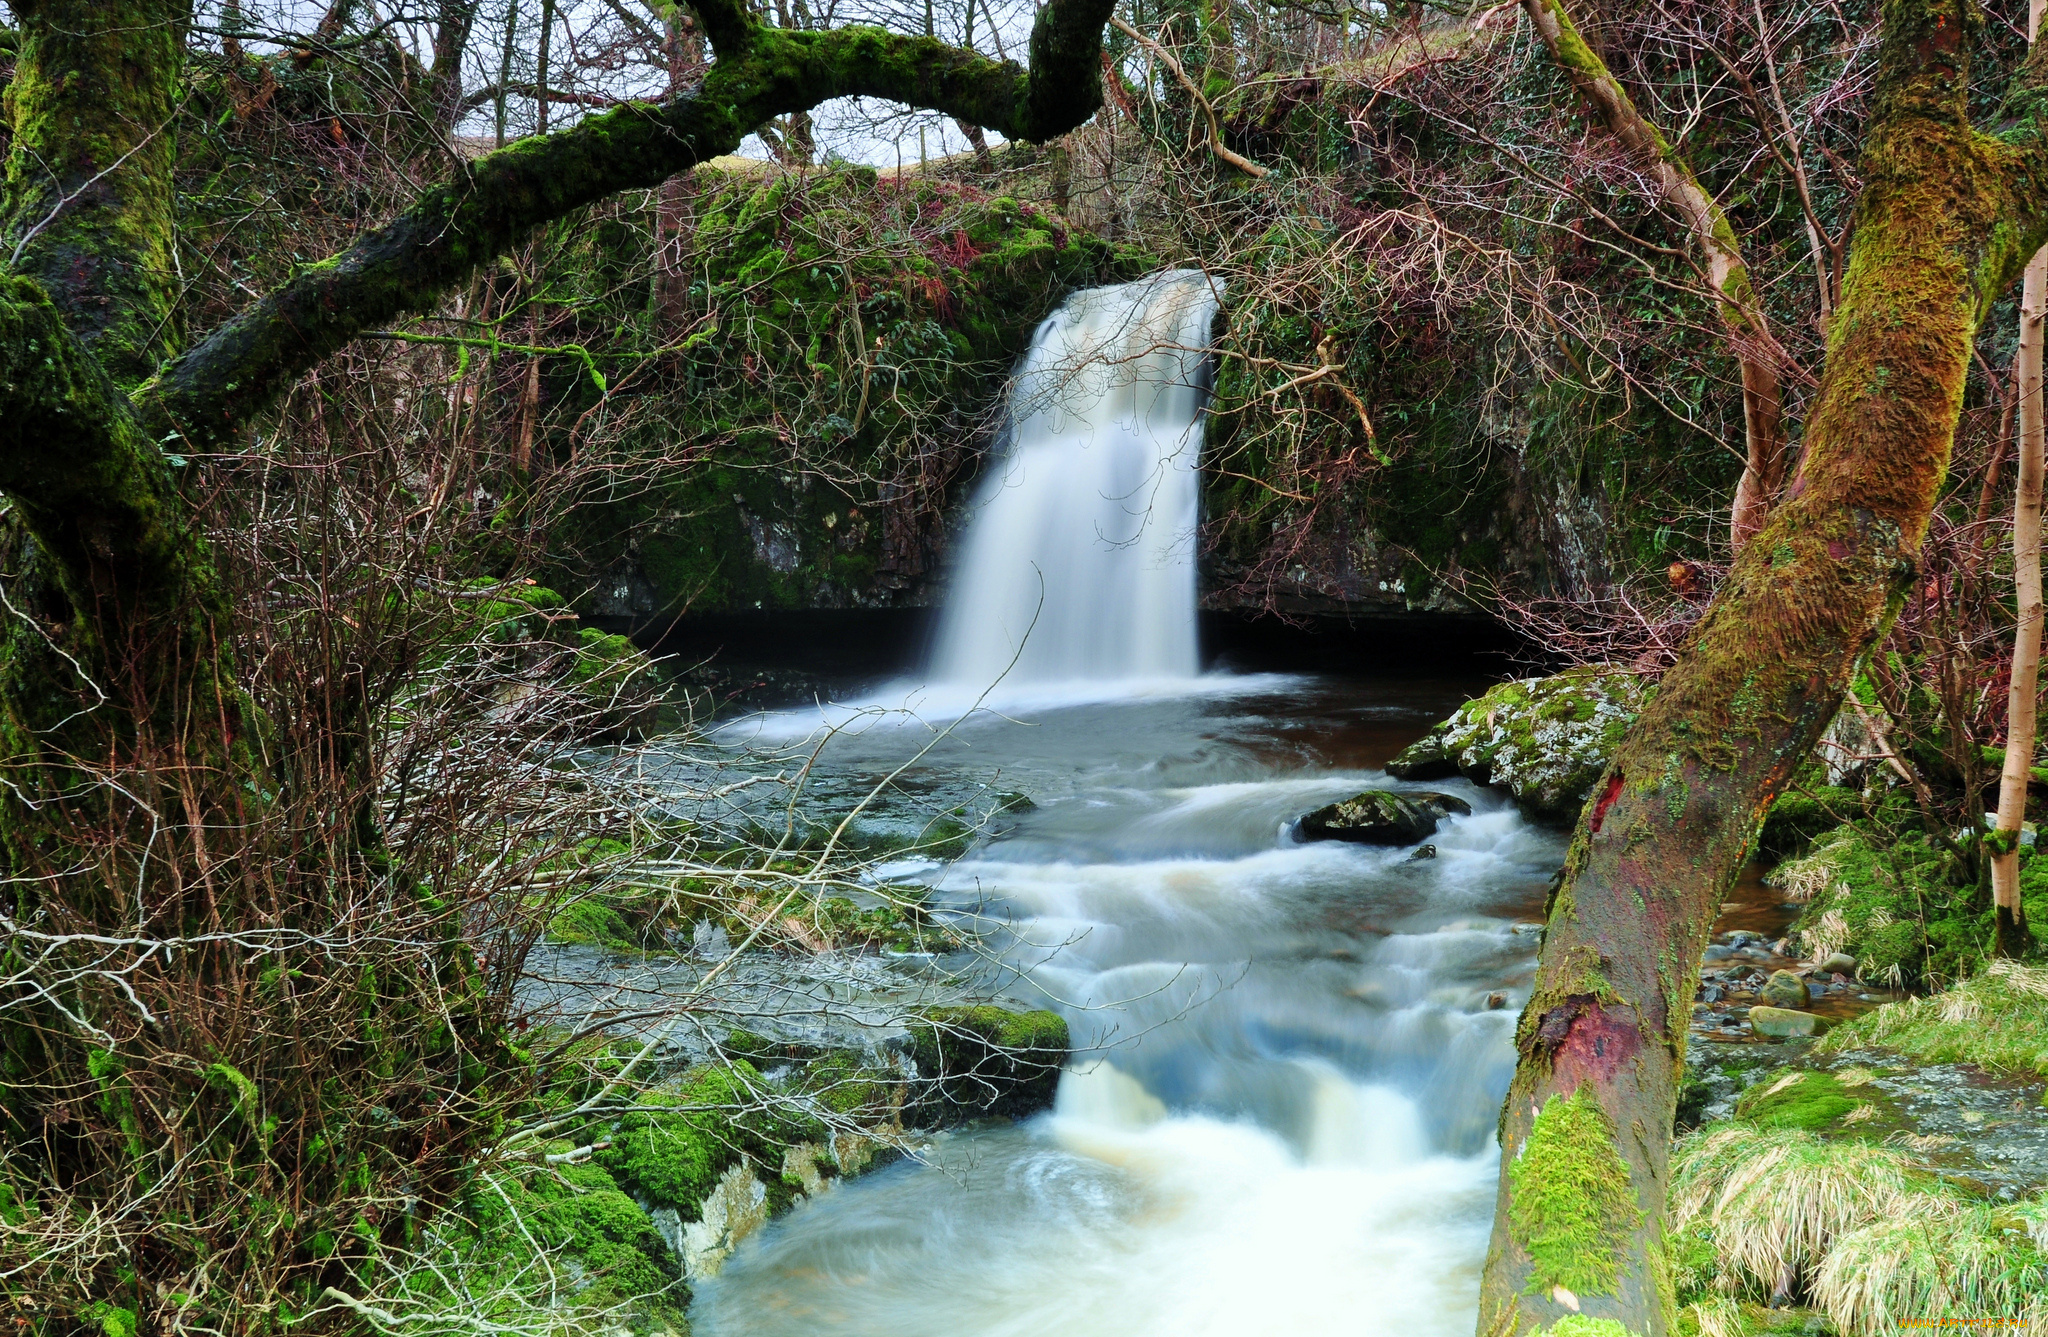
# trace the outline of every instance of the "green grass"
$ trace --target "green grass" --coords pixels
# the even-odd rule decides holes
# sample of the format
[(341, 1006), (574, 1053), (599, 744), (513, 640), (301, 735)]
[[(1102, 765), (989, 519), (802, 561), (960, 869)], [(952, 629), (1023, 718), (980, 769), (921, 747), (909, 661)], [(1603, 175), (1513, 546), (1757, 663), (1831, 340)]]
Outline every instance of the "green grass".
[(1817, 1046), (1823, 1052), (1833, 1052), (1875, 1046), (1891, 1049), (1924, 1062), (1967, 1062), (1989, 1070), (2048, 1076), (2048, 970), (1995, 960), (1984, 972), (1940, 994), (1887, 1004), (1832, 1030)]

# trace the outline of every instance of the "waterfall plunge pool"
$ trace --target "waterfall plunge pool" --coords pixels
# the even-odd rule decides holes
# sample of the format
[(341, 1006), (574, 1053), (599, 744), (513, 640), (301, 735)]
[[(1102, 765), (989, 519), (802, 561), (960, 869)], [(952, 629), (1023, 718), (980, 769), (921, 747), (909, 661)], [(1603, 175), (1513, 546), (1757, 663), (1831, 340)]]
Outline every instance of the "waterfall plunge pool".
[(1400, 681), (1198, 672), (1195, 548), (1206, 346), (1218, 294), (1199, 271), (1169, 271), (1138, 283), (1078, 293), (1040, 327), (1014, 382), (1005, 446), (984, 477), (925, 671), (842, 706), (750, 717), (720, 734), (739, 746), (836, 731), (809, 773), (812, 802), (853, 798), (893, 773), (896, 791), (938, 796), (969, 782), (1027, 793), (1036, 803), (1003, 836), (928, 874), (938, 902), (971, 919), (994, 950), (982, 987), (1067, 1016), (1074, 1047), (1052, 1111), (1022, 1124), (954, 1130), (921, 1156), (827, 1191), (749, 1239), (696, 1292), (692, 1323), (705, 1337), (917, 1337), (1469, 1334), (1496, 1178), (1495, 1114), (1513, 1068), (1512, 1025), (1535, 965), (1531, 917), (1563, 852), (1562, 837), (1528, 827), (1502, 798), (1454, 781), (1474, 811), (1441, 827), (1428, 860), (1410, 850), (1296, 842), (1290, 824), (1302, 812), (1387, 780), (1383, 762), (1484, 681), (1458, 673)]

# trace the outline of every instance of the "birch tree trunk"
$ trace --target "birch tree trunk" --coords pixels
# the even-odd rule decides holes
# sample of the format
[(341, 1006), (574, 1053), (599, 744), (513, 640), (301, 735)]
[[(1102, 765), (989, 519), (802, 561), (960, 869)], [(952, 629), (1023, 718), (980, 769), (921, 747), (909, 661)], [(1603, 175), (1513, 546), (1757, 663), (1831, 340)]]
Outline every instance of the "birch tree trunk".
[[(2019, 954), (2029, 936), (2019, 884), (2018, 852), (2036, 743), (2039, 662), (2043, 629), (2041, 551), (2044, 454), (2043, 373), (2043, 303), (2048, 297), (2048, 248), (2032, 257), (2023, 276), (2017, 375), (2019, 442), (2013, 545), (2017, 619), (2009, 687), (2008, 729), (1993, 842), (1992, 877), (1997, 949), (2003, 954)], [(2032, 0), (2029, 12), (2029, 43), (2037, 41), (2045, 0)]]

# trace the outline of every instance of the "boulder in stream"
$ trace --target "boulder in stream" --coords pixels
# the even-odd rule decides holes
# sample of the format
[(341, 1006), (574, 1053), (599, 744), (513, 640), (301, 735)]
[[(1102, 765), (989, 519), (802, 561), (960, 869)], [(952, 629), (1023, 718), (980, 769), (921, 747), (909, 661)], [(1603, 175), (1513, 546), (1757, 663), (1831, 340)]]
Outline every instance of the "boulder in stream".
[(1803, 1009), (1810, 1000), (1806, 981), (1796, 974), (1785, 970), (1778, 970), (1771, 975), (1759, 991), (1758, 997), (1765, 1006), (1778, 1009)]
[(1387, 764), (1388, 772), (1400, 779), (1425, 780), (1459, 774), (1478, 783), (1505, 787), (1530, 818), (1563, 824), (1574, 822), (1625, 733), (1654, 690), (1640, 675), (1616, 666), (1586, 666), (1549, 677), (1506, 681), (1466, 704)]
[(924, 1008), (909, 1022), (910, 1054), (919, 1075), (918, 1089), (913, 1095), (915, 1122), (927, 1125), (990, 1115), (1024, 1117), (1050, 1106), (1070, 1050), (1066, 1020), (1048, 1010), (1016, 1011), (990, 1004)]
[(1333, 840), (1389, 846), (1414, 845), (1434, 834), (1441, 819), (1450, 815), (1470, 815), (1472, 809), (1464, 800), (1442, 793), (1369, 790), (1342, 801), (1324, 806), (1302, 816), (1297, 827), (1303, 840)]

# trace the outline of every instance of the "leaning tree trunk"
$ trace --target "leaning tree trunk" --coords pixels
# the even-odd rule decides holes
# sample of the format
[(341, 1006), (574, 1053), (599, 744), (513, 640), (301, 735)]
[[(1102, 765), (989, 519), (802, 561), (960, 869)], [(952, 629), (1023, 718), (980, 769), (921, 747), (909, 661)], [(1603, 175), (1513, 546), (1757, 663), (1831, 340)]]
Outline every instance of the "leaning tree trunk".
[(1887, 0), (1853, 251), (1800, 473), (1767, 527), (1747, 546), (1652, 704), (1632, 728), (1581, 821), (1550, 907), (1537, 980), (1517, 1030), (1518, 1066), (1500, 1118), (1501, 1180), (1478, 1322), (1482, 1337), (1543, 1331), (1564, 1321), (1574, 1334), (1669, 1334), (1676, 1320), (1663, 1216), (1674, 1105), (1702, 951), (1722, 900), (1767, 810), (1805, 760), (1840, 703), (1855, 664), (1883, 635), (1908, 584), (1947, 463), (1975, 335), (1984, 311), (2041, 242), (2040, 51), (2031, 55), (2008, 101), (2002, 135), (1979, 134), (1967, 119), (1967, 63), (1979, 16), (1968, 0)]

